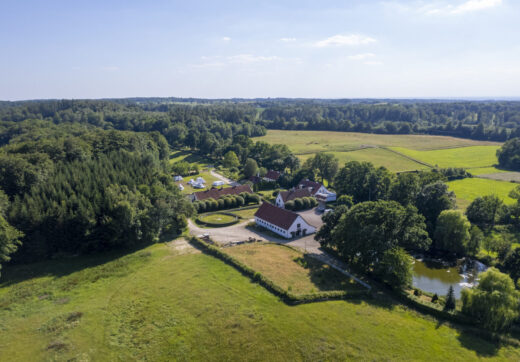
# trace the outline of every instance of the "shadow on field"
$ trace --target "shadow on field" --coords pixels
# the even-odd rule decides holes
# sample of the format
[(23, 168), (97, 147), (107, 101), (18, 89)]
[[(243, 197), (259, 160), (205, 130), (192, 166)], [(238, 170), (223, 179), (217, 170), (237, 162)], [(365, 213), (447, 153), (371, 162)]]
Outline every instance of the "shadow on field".
[(0, 288), (6, 287), (34, 278), (48, 276), (58, 278), (66, 276), (82, 270), (99, 266), (113, 261), (140, 250), (151, 244), (146, 244), (129, 249), (84, 255), (80, 256), (63, 257), (25, 264), (11, 264), (3, 265), (0, 277)]
[(487, 340), (489, 339), (477, 336), (475, 332), (468, 332), (462, 329), (459, 334), (458, 339), (462, 346), (467, 349), (472, 350), (480, 357), (491, 357), (495, 356), (498, 352), (500, 348), (500, 343), (495, 341)]

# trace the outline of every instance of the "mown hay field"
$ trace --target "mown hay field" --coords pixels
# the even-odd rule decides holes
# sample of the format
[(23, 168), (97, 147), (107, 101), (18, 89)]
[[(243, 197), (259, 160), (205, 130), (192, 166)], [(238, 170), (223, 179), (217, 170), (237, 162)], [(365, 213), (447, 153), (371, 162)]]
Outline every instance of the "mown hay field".
[(376, 299), (322, 302), (293, 306), (288, 305), (232, 267), (213, 257), (200, 253), (185, 243), (158, 244), (127, 255), (102, 255), (54, 260), (30, 265), (5, 268), (0, 281), (0, 361), (71, 360), (109, 361), (118, 360), (263, 360), (276, 361), (299, 360), (340, 360), (351, 359), (374, 360), (450, 360), (469, 361), (483, 358), (491, 360), (520, 360), (520, 350), (509, 346), (500, 346), (386, 300)]

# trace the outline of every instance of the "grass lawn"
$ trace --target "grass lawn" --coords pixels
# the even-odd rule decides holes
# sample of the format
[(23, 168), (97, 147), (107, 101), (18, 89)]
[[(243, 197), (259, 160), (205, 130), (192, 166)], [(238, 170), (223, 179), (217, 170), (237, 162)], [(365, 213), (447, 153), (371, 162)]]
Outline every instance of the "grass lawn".
[(258, 209), (258, 207), (254, 207), (256, 208), (241, 210), (227, 210), (230, 212), (244, 219), (253, 219), (254, 215)]
[(313, 292), (339, 290), (364, 290), (364, 287), (325, 264), (308, 257), (305, 257), (303, 253), (281, 245), (265, 243), (260, 244), (256, 243), (254, 244), (245, 244), (232, 247), (225, 249), (225, 252), (233, 256), (237, 259), (265, 276), (284, 289), (289, 290), (296, 294), (308, 294)]
[(175, 163), (181, 161), (185, 161), (192, 164), (198, 164), (200, 168), (205, 167), (208, 165), (208, 160), (196, 154), (193, 154), (191, 151), (187, 150), (176, 150), (178, 151), (173, 151), (170, 155), (169, 162), (171, 163)]
[(488, 145), (486, 146), (476, 146), (434, 150), (424, 151), (420, 151), (402, 147), (393, 147), (392, 149), (415, 159), (429, 164), (433, 166), (437, 166), (442, 168), (455, 167), (471, 168), (482, 167), (490, 167), (497, 164), (496, 150), (500, 147), (497, 145)]
[[(194, 192), (203, 191), (208, 189), (212, 187), (212, 183), (215, 181), (219, 181), (220, 179), (216, 177), (215, 177), (208, 171), (203, 171), (198, 174), (185, 177), (184, 177), (183, 181), (179, 182), (177, 182), (177, 184), (181, 183), (184, 187), (184, 190), (181, 192), (184, 194), (191, 194)], [(194, 188), (190, 185), (188, 185), (188, 181), (191, 179), (197, 180), (195, 179), (200, 176), (206, 181), (206, 188), (204, 189), (196, 189)], [(230, 187), (230, 185), (226, 184), (218, 187)]]
[(221, 224), (226, 224), (234, 221), (237, 219), (234, 217), (229, 215), (218, 213), (213, 213), (215, 214), (210, 214), (200, 215), (199, 218), (202, 221), (216, 224), (223, 223)]
[[(428, 167), (389, 150), (381, 148), (367, 148), (348, 152), (331, 152), (338, 160), (341, 168), (346, 162), (355, 161), (363, 162), (364, 161), (371, 162), (376, 166), (383, 166), (390, 170), (395, 172), (402, 171), (407, 171), (428, 169)], [(308, 158), (309, 158), (315, 154), (306, 154), (298, 156), (303, 163)]]
[(268, 130), (266, 136), (254, 138), (255, 141), (262, 141), (270, 143), (283, 144), (287, 144), (292, 151), (296, 154), (314, 153), (322, 151), (333, 152), (355, 150), (367, 145), (389, 147), (404, 147), (415, 150), (429, 150), (447, 148), (483, 145), (498, 145), (500, 143), (480, 141), (458, 138), (442, 136), (418, 135), (388, 135), (345, 132), (321, 131), (297, 131), (275, 130)]
[(367, 360), (476, 360), (480, 358), (520, 360), (520, 351), (511, 347), (501, 347), (465, 332), (439, 323), (400, 306), (377, 300), (359, 301), (335, 301), (289, 306), (260, 286), (216, 258), (198, 253), (186, 245), (173, 246), (160, 244), (110, 261), (110, 255), (103, 255), (57, 260), (3, 269), (0, 287), (0, 361), (69, 360), (113, 361), (118, 360), (267, 360), (271, 361), (360, 359)]
[(511, 190), (515, 188), (518, 184), (507, 182), (478, 178), (466, 178), (466, 179), (451, 181), (447, 183), (449, 186), (450, 190), (454, 191), (457, 197), (457, 204), (459, 208), (464, 209), (477, 197), (486, 195), (495, 194), (507, 204), (510, 204), (514, 202), (508, 195)]

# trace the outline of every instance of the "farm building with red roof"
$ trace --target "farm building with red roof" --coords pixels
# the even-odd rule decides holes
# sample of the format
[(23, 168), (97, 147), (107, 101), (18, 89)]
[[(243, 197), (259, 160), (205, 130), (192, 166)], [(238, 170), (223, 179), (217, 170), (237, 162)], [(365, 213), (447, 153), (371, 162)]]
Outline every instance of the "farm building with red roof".
[(299, 236), (304, 236), (316, 232), (316, 228), (308, 223), (306, 221), (303, 217), (296, 213), (282, 208), (277, 207), (269, 203), (264, 202), (257, 211), (254, 216), (256, 224), (269, 230), (287, 239)]

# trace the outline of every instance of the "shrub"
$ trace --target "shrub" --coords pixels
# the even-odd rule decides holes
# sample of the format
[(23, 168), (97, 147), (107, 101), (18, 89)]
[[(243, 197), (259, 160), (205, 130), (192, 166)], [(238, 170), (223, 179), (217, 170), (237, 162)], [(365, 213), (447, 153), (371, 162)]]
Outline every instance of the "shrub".
[(435, 293), (432, 298), (431, 301), (433, 303), (437, 303), (439, 298), (438, 299), (438, 295)]
[(294, 210), (295, 208), (295, 204), (293, 200), (292, 200), (285, 202), (285, 208), (289, 210)]
[(308, 198), (310, 199), (311, 204), (311, 208), (316, 207), (318, 205), (318, 201), (313, 197)]
[(217, 200), (218, 204), (218, 209), (224, 209), (225, 205), (225, 203), (223, 199), (221, 198), (220, 198)]
[(298, 199), (294, 199), (294, 210), (301, 210), (303, 207), (303, 201), (301, 199), (297, 198)]
[(224, 202), (225, 208), (231, 208), (232, 204), (232, 202), (230, 198), (231, 197), (226, 196), (223, 198)]
[(248, 203), (258, 204), (260, 201), (260, 196), (256, 194), (249, 194), (249, 201)]
[(236, 200), (237, 204), (238, 207), (242, 206), (246, 203), (245, 202), (244, 198), (240, 196), (236, 196)]
[(218, 210), (218, 202), (216, 200), (212, 200), (211, 203), (211, 210)]
[(354, 203), (353, 202), (352, 196), (348, 195), (341, 195), (337, 200), (337, 205), (344, 205), (348, 208), (352, 207)]
[(422, 295), (422, 293), (420, 289), (415, 288), (414, 291), (413, 295), (418, 297)]
[(209, 198), (211, 199), (207, 199), (204, 201), (205, 205), (205, 211), (211, 211), (212, 209), (212, 201), (213, 199)]
[(309, 197), (306, 197), (302, 198), (302, 208), (305, 209), (309, 209), (311, 206), (311, 202)]

